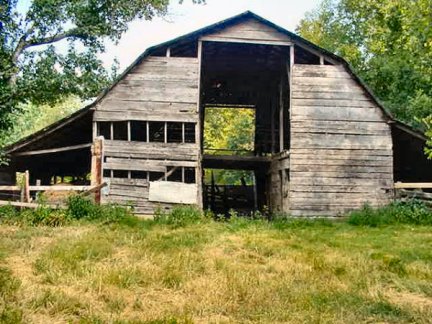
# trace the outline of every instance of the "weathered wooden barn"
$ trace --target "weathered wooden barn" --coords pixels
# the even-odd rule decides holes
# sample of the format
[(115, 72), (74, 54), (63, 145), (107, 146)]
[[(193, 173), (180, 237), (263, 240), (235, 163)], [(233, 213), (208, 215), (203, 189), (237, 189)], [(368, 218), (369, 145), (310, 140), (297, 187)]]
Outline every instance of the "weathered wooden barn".
[[(40, 180), (42, 184), (52, 183), (54, 177), (69, 176), (85, 178), (91, 171), (91, 145), (97, 137), (103, 137), (103, 176), (110, 186), (102, 195), (102, 201), (134, 205), (137, 213), (150, 214), (156, 207), (169, 208), (178, 203), (195, 204), (204, 208), (215, 208), (217, 194), (221, 197), (224, 210), (235, 206), (234, 195), (241, 201), (241, 195), (228, 191), (221, 193), (215, 185), (202, 182), (204, 169), (251, 170), (254, 175), (254, 184), (242, 199), (254, 209), (267, 208), (296, 216), (327, 215), (334, 216), (359, 207), (366, 203), (375, 206), (386, 204), (394, 199), (394, 181), (432, 181), (431, 164), (423, 155), (424, 136), (392, 118), (343, 59), (250, 12), (239, 15), (162, 44), (149, 48), (105, 91), (89, 106), (6, 149), (12, 161), (2, 172), (2, 183), (13, 182), (14, 171), (30, 170), (31, 182)], [(254, 149), (246, 154), (204, 154), (203, 131), (206, 108), (255, 109), (255, 130)]]

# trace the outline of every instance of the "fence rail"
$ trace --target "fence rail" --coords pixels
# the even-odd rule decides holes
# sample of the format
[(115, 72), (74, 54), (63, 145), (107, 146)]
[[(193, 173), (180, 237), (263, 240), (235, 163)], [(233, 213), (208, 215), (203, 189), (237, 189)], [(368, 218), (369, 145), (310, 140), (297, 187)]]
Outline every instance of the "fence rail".
[(432, 183), (409, 183), (397, 182), (394, 184), (394, 188), (397, 189), (432, 189)]
[[(9, 205), (18, 207), (35, 208), (39, 207), (41, 205), (36, 202), (32, 202), (30, 192), (79, 192), (79, 195), (84, 196), (94, 193), (96, 197), (100, 195), (100, 191), (103, 187), (107, 186), (107, 182), (91, 185), (29, 185), (29, 173), (27, 170), (24, 174), (23, 185), (19, 186), (17, 185), (0, 185), (0, 192), (4, 193), (7, 192), (11, 192), (10, 197), (16, 196), (20, 201), (8, 200), (0, 200), (0, 206), (5, 205)], [(44, 205), (54, 208), (63, 208), (62, 203), (48, 203)], [(95, 199), (96, 203), (101, 202), (97, 199)], [(13, 193), (19, 191), (19, 195)]]

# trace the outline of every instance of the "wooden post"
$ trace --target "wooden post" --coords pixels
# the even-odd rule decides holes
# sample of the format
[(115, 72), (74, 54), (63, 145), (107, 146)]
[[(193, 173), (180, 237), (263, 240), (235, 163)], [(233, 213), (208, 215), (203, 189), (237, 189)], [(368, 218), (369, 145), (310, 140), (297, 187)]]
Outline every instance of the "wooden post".
[(24, 174), (24, 181), (22, 198), (23, 202), (29, 203), (31, 198), (30, 197), (30, 190), (29, 185), (30, 187), (29, 178), (29, 172), (27, 169)]
[(284, 149), (284, 111), (283, 92), (283, 84), (282, 77), (281, 77), (279, 93), (279, 152), (282, 152)]
[(294, 45), (290, 46), (290, 71), (292, 71), (292, 68), (295, 63), (295, 52)]
[(275, 103), (271, 102), (271, 153), (274, 154), (275, 152), (275, 109), (274, 104)]
[[(101, 184), (103, 175), (102, 176), (103, 170), (103, 137), (97, 137), (94, 142), (91, 149), (92, 158), (91, 161), (91, 186), (97, 186)], [(95, 193), (95, 203), (100, 205), (101, 199), (101, 193), (98, 189)]]
[(199, 208), (203, 209), (204, 206), (203, 201), (203, 174), (202, 161), (203, 149), (202, 145), (203, 134), (201, 133), (203, 130), (203, 121), (201, 115), (201, 98), (202, 66), (203, 46), (203, 42), (200, 40), (198, 40), (197, 54), (198, 62), (198, 79), (197, 100), (197, 104), (196, 111), (199, 117), (197, 122), (195, 125), (195, 142), (199, 149), (198, 161), (198, 165), (195, 169), (195, 179), (197, 186), (197, 204)]

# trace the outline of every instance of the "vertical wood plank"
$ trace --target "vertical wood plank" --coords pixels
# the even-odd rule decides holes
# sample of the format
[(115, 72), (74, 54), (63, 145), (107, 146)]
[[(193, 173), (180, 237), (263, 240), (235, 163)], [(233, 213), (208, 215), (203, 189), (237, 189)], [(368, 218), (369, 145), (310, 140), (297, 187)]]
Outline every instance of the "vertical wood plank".
[(131, 122), (129, 121), (127, 121), (127, 140), (130, 141), (131, 141)]
[(168, 142), (167, 135), (167, 130), (168, 132), (167, 127), (167, 122), (164, 122), (164, 143), (167, 143)]
[(28, 203), (31, 201), (30, 194), (30, 177), (29, 172), (27, 169), (24, 174), (24, 180), (23, 193), (24, 193), (23, 197), (23, 201)]
[(292, 71), (292, 68), (295, 63), (295, 50), (294, 45), (291, 45), (290, 48), (290, 71)]
[(114, 129), (113, 122), (111, 122), (110, 125), (110, 139), (113, 140), (114, 138)]
[(166, 57), (170, 57), (171, 55), (171, 50), (169, 46), (166, 51)]
[(98, 124), (97, 122), (93, 122), (92, 125), (92, 140), (94, 141), (98, 135)]
[(150, 122), (146, 121), (146, 142), (149, 143), (150, 141), (150, 134), (149, 127), (149, 123)]
[(324, 56), (322, 55), (318, 56), (320, 57), (320, 65), (324, 65)]
[(185, 124), (183, 121), (182, 126), (182, 143), (185, 143)]
[(281, 77), (279, 93), (279, 152), (282, 152), (284, 149), (284, 120), (283, 91), (283, 86), (282, 77)]
[[(94, 186), (100, 185), (102, 183), (103, 173), (103, 137), (97, 137), (92, 146), (91, 173), (91, 185)], [(101, 199), (101, 193), (99, 189), (95, 193), (95, 203), (100, 205)], [(112, 176), (112, 169), (111, 174)]]
[(275, 153), (275, 106), (273, 102), (271, 104), (271, 152), (274, 153)]
[(198, 42), (197, 54), (198, 58), (198, 80), (197, 103), (197, 112), (199, 115), (198, 121), (195, 125), (195, 142), (199, 148), (198, 161), (198, 165), (195, 169), (195, 180), (197, 184), (197, 204), (199, 208), (203, 209), (203, 185), (202, 180), (203, 182), (202, 171), (202, 150), (201, 141), (202, 119), (200, 115), (201, 105), (201, 85), (202, 79), (201, 75), (202, 63), (202, 52), (203, 44), (200, 39)]

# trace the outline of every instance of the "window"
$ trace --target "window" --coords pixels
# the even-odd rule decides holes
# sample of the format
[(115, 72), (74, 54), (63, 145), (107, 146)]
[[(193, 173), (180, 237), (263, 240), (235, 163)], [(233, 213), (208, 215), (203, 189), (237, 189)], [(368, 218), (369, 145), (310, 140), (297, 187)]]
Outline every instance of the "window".
[(163, 172), (150, 172), (149, 175), (149, 180), (151, 181), (155, 181), (164, 180), (165, 173)]
[(113, 122), (113, 134), (114, 140), (128, 140), (128, 128), (127, 123), (126, 121), (123, 121), (119, 122)]
[(185, 168), (184, 169), (184, 182), (187, 183), (194, 183), (196, 182), (195, 175), (195, 168), (187, 167)]
[(97, 134), (98, 136), (102, 136), (106, 139), (111, 139), (111, 130), (110, 132), (111, 123), (109, 122), (98, 122), (97, 125)]
[(167, 125), (167, 142), (170, 143), (182, 143), (183, 141), (183, 123), (175, 122), (168, 122)]
[(172, 167), (167, 169), (168, 173), (173, 172), (167, 177), (167, 181), (180, 182), (182, 182), (182, 167)]
[(184, 143), (195, 143), (195, 124), (193, 123), (184, 123), (185, 133)]
[(131, 171), (131, 178), (134, 179), (147, 179), (147, 171)]
[(104, 169), (103, 172), (103, 177), (106, 178), (111, 178), (111, 170), (107, 169)]
[(126, 170), (113, 170), (113, 177), (116, 178), (128, 178), (128, 171)]
[(131, 141), (141, 141), (146, 142), (147, 140), (147, 122), (143, 121), (132, 121), (130, 122), (131, 128)]
[(165, 141), (164, 137), (165, 129), (165, 123), (163, 122), (149, 122), (149, 141), (152, 142), (163, 142)]

